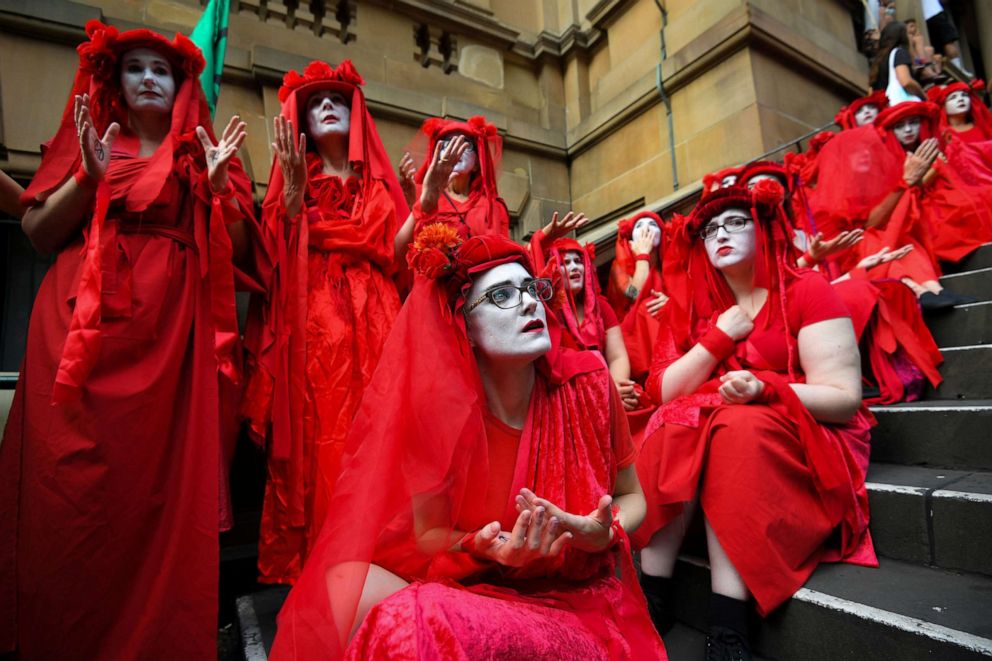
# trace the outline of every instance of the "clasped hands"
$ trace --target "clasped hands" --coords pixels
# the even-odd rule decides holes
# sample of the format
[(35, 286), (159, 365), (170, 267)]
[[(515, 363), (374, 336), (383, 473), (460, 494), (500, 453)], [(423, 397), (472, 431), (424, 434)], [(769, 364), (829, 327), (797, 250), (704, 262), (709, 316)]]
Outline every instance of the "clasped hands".
[[(735, 370), (723, 374), (720, 378), (721, 384), (717, 390), (725, 404), (747, 404), (760, 398), (764, 390), (764, 383), (758, 379), (749, 370)], [(753, 321), (743, 310), (740, 306), (734, 305), (729, 308), (718, 317), (716, 325), (736, 342), (741, 340), (748, 336), (754, 327)]]
[(598, 552), (607, 549), (613, 541), (613, 526), (612, 497), (606, 494), (601, 497), (595, 510), (584, 516), (569, 513), (525, 488), (520, 491), (515, 500), (518, 517), (510, 534), (503, 532), (499, 522), (493, 522), (483, 527), (475, 534), (473, 554), (509, 567), (522, 567), (537, 560), (556, 557), (569, 545), (586, 552)]

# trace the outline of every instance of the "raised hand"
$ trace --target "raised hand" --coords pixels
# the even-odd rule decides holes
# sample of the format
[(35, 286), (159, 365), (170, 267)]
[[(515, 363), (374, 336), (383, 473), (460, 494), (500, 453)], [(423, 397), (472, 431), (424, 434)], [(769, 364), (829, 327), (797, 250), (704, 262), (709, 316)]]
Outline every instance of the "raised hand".
[(608, 548), (613, 541), (613, 530), (612, 496), (603, 494), (594, 510), (586, 515), (577, 515), (566, 512), (546, 499), (541, 498), (525, 487), (515, 499), (516, 510), (522, 514), (528, 511), (534, 512), (543, 507), (547, 512), (560, 521), (560, 525), (572, 535), (571, 544), (578, 549), (589, 552), (598, 552)]
[(730, 371), (720, 377), (721, 385), (718, 390), (724, 402), (730, 404), (746, 404), (760, 397), (764, 389), (764, 383), (756, 378), (752, 373), (746, 370)]
[(499, 522), (493, 522), (485, 526), (474, 536), (472, 552), (476, 555), (492, 560), (502, 565), (512, 567), (521, 567), (535, 560), (557, 556), (572, 539), (571, 533), (562, 530), (559, 519), (551, 514), (543, 507), (538, 507), (531, 510), (521, 511), (509, 536), (502, 531)]
[(903, 181), (909, 186), (914, 186), (920, 183), (935, 161), (941, 154), (937, 138), (928, 138), (922, 142), (912, 154), (907, 154), (904, 163)]
[(399, 181), (408, 206), (413, 207), (416, 195), (416, 185), (415, 180), (416, 166), (412, 157), (408, 151), (404, 153), (398, 165), (399, 175)]
[(283, 177), (284, 184), (283, 189), (284, 204), (289, 218), (294, 218), (299, 212), (302, 207), (307, 178), (306, 149), (306, 134), (300, 131), (298, 138), (295, 132), (293, 122), (279, 115), (274, 118), (273, 125), (274, 140), (272, 147), (276, 154)]
[(560, 220), (558, 212), (554, 212), (551, 221), (541, 229), (545, 237), (544, 241), (548, 244), (588, 224), (589, 220), (583, 213), (578, 213), (570, 211)]
[(646, 309), (651, 316), (657, 318), (666, 303), (667, 303), (670, 298), (663, 293), (653, 290), (651, 291), (652, 297), (645, 304)]
[(809, 255), (815, 262), (819, 262), (833, 254), (844, 252), (863, 240), (864, 232), (862, 229), (855, 229), (841, 232), (829, 240), (824, 240), (822, 233), (818, 233), (811, 237), (807, 251)]
[(437, 141), (431, 161), (424, 178), (421, 200), (421, 207), (424, 212), (430, 213), (436, 208), (437, 200), (441, 193), (448, 185), (454, 174), (454, 168), (470, 145), (466, 136), (458, 134), (450, 142)]
[(117, 122), (110, 123), (102, 139), (97, 135), (89, 109), (90, 98), (88, 94), (74, 96), (74, 118), (80, 145), (83, 169), (90, 179), (98, 182), (104, 179), (110, 159), (110, 149), (120, 130), (120, 126)]
[(748, 336), (753, 329), (753, 322), (747, 315), (739, 305), (733, 305), (721, 314), (716, 321), (716, 326), (722, 330), (736, 342)]
[(246, 137), (246, 123), (241, 121), (238, 115), (233, 115), (216, 145), (214, 144), (206, 130), (201, 126), (196, 126), (196, 133), (203, 147), (207, 164), (210, 187), (216, 193), (222, 193), (228, 186), (228, 167), (231, 159), (240, 148)]
[(865, 257), (857, 264), (857, 268), (868, 270), (882, 264), (897, 260), (909, 254), (913, 249), (913, 244), (908, 244), (892, 252), (888, 247), (883, 247), (879, 252)]
[(633, 242), (632, 249), (635, 255), (646, 255), (650, 254), (653, 248), (653, 234), (648, 226), (642, 226), (633, 238)]

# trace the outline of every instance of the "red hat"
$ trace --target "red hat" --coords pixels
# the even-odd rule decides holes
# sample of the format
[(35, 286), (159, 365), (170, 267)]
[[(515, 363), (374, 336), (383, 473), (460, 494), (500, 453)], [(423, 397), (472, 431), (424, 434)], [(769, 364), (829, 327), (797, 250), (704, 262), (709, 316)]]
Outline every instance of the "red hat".
[(834, 119), (844, 129), (851, 129), (859, 127), (855, 118), (859, 110), (866, 105), (875, 105), (880, 112), (889, 106), (888, 99), (884, 91), (880, 90), (854, 100), (848, 105), (839, 110)]
[[(731, 185), (736, 185), (743, 170), (743, 166), (733, 166), (703, 176), (703, 187), (702, 196), (704, 197), (713, 191)], [(729, 184), (724, 184), (724, 180), (732, 177), (732, 182)]]
[(760, 175), (768, 175), (774, 177), (786, 190), (786, 192), (791, 192), (792, 188), (792, 181), (789, 172), (783, 164), (771, 161), (755, 161), (745, 165), (740, 176), (740, 182), (747, 186), (751, 179)]

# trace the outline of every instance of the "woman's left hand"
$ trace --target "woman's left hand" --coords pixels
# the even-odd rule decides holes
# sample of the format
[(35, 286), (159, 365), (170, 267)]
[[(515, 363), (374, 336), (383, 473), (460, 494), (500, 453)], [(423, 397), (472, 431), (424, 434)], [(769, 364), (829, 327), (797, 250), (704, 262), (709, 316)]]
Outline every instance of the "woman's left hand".
[(657, 318), (663, 308), (670, 298), (663, 293), (653, 290), (651, 291), (652, 297), (645, 304), (646, 309), (650, 316)]
[(534, 511), (541, 506), (551, 515), (558, 519), (560, 527), (572, 534), (571, 546), (587, 552), (601, 552), (613, 544), (613, 514), (612, 509), (613, 497), (607, 494), (601, 497), (595, 510), (587, 515), (577, 515), (566, 512), (549, 501), (539, 497), (528, 489), (523, 488), (515, 499), (517, 512)]
[(718, 391), (725, 403), (732, 404), (747, 404), (759, 398), (764, 391), (764, 383), (758, 379), (748, 370), (730, 371), (720, 377), (721, 385)]
[(635, 410), (639, 404), (639, 398), (635, 389), (635, 382), (628, 379), (622, 379), (614, 381), (619, 392), (624, 409), (629, 411)]
[(228, 168), (231, 158), (238, 152), (246, 137), (246, 123), (240, 120), (239, 115), (233, 115), (216, 146), (203, 126), (197, 126), (196, 133), (203, 147), (207, 163), (210, 186), (214, 193), (222, 193), (228, 187)]

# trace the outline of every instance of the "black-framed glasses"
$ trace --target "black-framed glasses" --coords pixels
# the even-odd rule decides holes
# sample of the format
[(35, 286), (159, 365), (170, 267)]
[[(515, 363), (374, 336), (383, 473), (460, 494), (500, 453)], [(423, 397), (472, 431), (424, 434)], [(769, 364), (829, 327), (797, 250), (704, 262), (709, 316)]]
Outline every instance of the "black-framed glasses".
[(553, 286), (550, 279), (541, 278), (531, 280), (520, 286), (505, 284), (495, 286), (485, 291), (480, 297), (464, 307), (464, 313), (467, 314), (487, 300), (501, 309), (511, 309), (518, 306), (523, 302), (522, 294), (525, 290), (530, 296), (538, 300), (547, 301), (553, 296)]
[(740, 216), (727, 218), (723, 223), (710, 222), (701, 229), (697, 235), (704, 240), (709, 240), (715, 238), (720, 228), (722, 228), (729, 234), (737, 233), (743, 231), (749, 222), (753, 222), (751, 218)]

